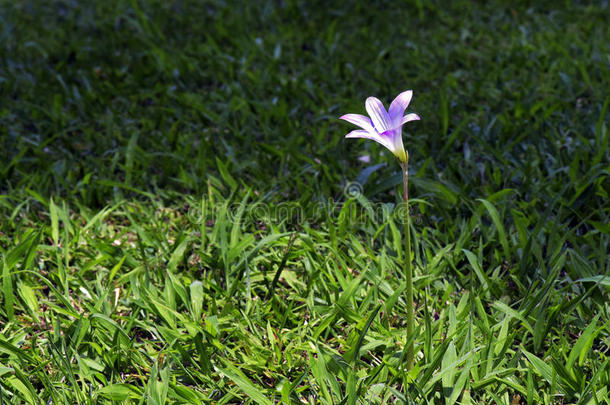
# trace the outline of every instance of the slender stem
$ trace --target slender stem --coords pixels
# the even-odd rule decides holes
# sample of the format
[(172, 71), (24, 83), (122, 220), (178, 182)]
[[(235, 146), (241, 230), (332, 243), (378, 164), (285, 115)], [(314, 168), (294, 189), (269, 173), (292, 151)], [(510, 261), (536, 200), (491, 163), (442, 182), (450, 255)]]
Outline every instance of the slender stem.
[[(413, 288), (411, 257), (410, 223), (410, 218), (408, 200), (408, 161), (401, 165), (403, 173), (403, 200), (405, 205), (404, 214), (404, 228), (405, 258), (405, 267), (407, 314), (407, 340), (411, 340), (414, 332), (414, 311)], [(406, 358), (407, 366), (407, 370), (411, 370), (414, 362), (414, 345), (412, 340), (408, 346)]]

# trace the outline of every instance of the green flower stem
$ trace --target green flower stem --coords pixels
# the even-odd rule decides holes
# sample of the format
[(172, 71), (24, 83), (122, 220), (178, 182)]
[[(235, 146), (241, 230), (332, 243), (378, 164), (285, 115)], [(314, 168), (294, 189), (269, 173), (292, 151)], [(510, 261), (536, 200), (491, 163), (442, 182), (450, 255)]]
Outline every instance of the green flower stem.
[[(403, 175), (403, 200), (405, 205), (404, 216), (404, 236), (405, 250), (404, 254), (405, 260), (405, 267), (407, 314), (407, 338), (408, 340), (412, 339), (414, 331), (414, 311), (413, 288), (411, 257), (410, 223), (410, 218), (408, 200), (408, 160), (401, 164)], [(407, 369), (408, 371), (413, 368), (414, 358), (414, 346), (413, 341), (408, 346), (406, 355)]]

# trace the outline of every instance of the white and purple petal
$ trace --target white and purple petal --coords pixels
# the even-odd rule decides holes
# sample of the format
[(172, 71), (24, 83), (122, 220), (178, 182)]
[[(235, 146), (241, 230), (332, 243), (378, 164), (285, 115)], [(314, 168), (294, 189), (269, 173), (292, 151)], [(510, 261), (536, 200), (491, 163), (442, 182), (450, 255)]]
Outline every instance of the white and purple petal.
[(374, 97), (368, 97), (365, 104), (366, 109), (371, 119), (376, 130), (380, 133), (392, 128), (392, 123), (388, 114), (380, 100)]
[(364, 130), (353, 130), (346, 135), (345, 138), (362, 138), (373, 139), (376, 135)]
[(386, 146), (398, 159), (404, 162), (406, 160), (406, 156), (403, 143), (401, 131), (401, 127), (397, 127), (383, 132), (380, 136), (388, 146)]
[(404, 116), (401, 121), (401, 125), (411, 121), (418, 120), (420, 120), (420, 118), (417, 114), (411, 113)]
[(363, 115), (357, 114), (347, 114), (340, 117), (341, 119), (356, 125), (360, 127), (366, 131), (375, 132), (374, 127), (373, 129), (373, 124), (370, 118)]
[(383, 136), (374, 132), (370, 132), (362, 130), (354, 130), (349, 133), (344, 137), (349, 138), (363, 138), (372, 140), (377, 142), (389, 149), (393, 152), (393, 143), (391, 138), (387, 136)]
[(389, 116), (392, 123), (392, 127), (395, 127), (401, 125), (401, 123), (405, 109), (407, 108), (412, 98), (413, 92), (412, 90), (408, 90), (399, 94), (392, 102), (389, 108)]

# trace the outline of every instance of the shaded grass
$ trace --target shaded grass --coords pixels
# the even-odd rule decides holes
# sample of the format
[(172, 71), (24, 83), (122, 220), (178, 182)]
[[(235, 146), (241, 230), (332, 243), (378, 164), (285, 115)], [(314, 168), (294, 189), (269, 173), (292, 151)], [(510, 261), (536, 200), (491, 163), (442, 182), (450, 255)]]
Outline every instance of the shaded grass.
[[(608, 398), (608, 215), (608, 46), (608, 6), (583, 4), (413, 3), (408, 7), (379, 1), (376, 9), (351, 1), (329, 9), (325, 2), (254, 2), (232, 6), (213, 1), (140, 2), (119, 0), (85, 5), (69, 1), (0, 3), (0, 94), (0, 162), (0, 251), (2, 266), (0, 313), (0, 403), (63, 403), (278, 403), (602, 403)], [(415, 266), (418, 307), (417, 367), (410, 375), (403, 371), (405, 336), (399, 205), (394, 190), (402, 180), (387, 152), (372, 143), (342, 141), (346, 129), (334, 119), (344, 112), (362, 112), (364, 97), (373, 94), (387, 99), (407, 87), (416, 90), (412, 108), (424, 119), (404, 135), (413, 163)], [(361, 196), (344, 192), (354, 180), (362, 186)], [(371, 165), (356, 160), (369, 154)]]

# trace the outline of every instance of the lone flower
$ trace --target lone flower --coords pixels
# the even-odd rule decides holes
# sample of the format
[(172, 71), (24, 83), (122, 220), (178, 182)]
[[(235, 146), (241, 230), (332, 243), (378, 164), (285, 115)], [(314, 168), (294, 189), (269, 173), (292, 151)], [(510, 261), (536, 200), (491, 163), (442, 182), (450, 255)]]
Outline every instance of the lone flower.
[(402, 125), (409, 121), (420, 120), (419, 115), (412, 113), (404, 115), (405, 109), (409, 106), (413, 91), (409, 90), (398, 95), (392, 102), (388, 112), (378, 99), (374, 97), (367, 98), (365, 106), (370, 118), (359, 114), (346, 114), (340, 118), (356, 125), (363, 129), (351, 131), (345, 138), (364, 138), (374, 140), (389, 149), (399, 160), (403, 175), (403, 201), (407, 209), (404, 210), (404, 237), (405, 251), (404, 256), (407, 311), (406, 328), (406, 341), (412, 342), (408, 345), (405, 358), (407, 370), (412, 370), (414, 362), (414, 339), (415, 308), (413, 296), (413, 275), (411, 259), (411, 236), (409, 211), (408, 176), (408, 152), (405, 151), (401, 133)]
[(340, 117), (342, 119), (358, 126), (363, 129), (352, 131), (346, 135), (346, 138), (364, 138), (373, 140), (381, 144), (390, 150), (402, 163), (406, 163), (408, 159), (403, 144), (401, 132), (402, 125), (410, 121), (421, 119), (417, 114), (411, 113), (403, 116), (405, 110), (408, 106), (411, 100), (413, 94), (412, 90), (408, 90), (398, 95), (392, 102), (388, 112), (379, 99), (372, 97), (367, 98), (365, 106), (370, 118), (359, 114), (347, 114)]

